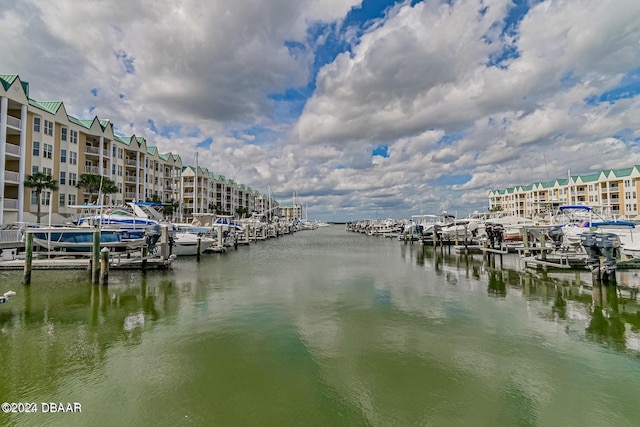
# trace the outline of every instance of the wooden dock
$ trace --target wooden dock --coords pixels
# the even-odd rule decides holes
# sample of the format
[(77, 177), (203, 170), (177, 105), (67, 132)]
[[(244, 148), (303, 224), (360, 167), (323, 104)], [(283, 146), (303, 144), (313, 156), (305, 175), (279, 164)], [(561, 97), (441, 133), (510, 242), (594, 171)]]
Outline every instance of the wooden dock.
[[(170, 257), (166, 260), (156, 256), (147, 257), (133, 256), (127, 258), (126, 255), (120, 256), (116, 255), (110, 258), (109, 266), (110, 270), (165, 270), (170, 268), (171, 263), (175, 257)], [(76, 256), (57, 256), (49, 258), (34, 257), (32, 261), (32, 270), (90, 270), (91, 266), (91, 260), (87, 257), (77, 257)], [(25, 264), (25, 259), (16, 259), (12, 260), (0, 260), (0, 270), (24, 270)]]

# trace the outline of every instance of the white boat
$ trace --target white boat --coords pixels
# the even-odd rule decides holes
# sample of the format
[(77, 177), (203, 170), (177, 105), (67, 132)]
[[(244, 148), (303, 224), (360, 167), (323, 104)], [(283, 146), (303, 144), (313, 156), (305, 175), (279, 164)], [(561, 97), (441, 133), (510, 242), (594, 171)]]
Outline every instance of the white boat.
[(75, 227), (56, 226), (52, 227), (32, 227), (26, 230), (26, 233), (32, 234), (34, 244), (50, 250), (64, 250), (70, 252), (90, 252), (93, 247), (93, 236), (95, 231), (100, 231), (100, 248), (106, 247), (115, 251), (119, 250), (136, 249), (140, 248), (145, 244), (151, 246), (155, 244), (159, 237), (159, 230), (154, 230), (152, 234), (148, 230), (136, 231), (117, 229), (102, 229), (100, 230), (88, 227)]
[(190, 256), (197, 255), (198, 249), (198, 240), (200, 244), (200, 251), (203, 252), (210, 247), (217, 243), (216, 237), (212, 234), (210, 229), (206, 227), (199, 227), (188, 224), (175, 224), (177, 231), (173, 233), (170, 241), (171, 247), (171, 253), (177, 256)]

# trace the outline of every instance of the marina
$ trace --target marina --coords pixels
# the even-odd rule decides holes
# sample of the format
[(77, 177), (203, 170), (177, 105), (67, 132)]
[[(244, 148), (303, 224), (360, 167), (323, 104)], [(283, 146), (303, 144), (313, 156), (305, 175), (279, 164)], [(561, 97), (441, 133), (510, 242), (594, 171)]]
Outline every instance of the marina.
[(145, 272), (131, 270), (111, 271), (108, 285), (94, 285), (85, 271), (51, 271), (28, 286), (20, 285), (21, 272), (0, 270), (1, 291), (16, 291), (0, 310), (0, 360), (7, 369), (0, 370), (0, 391), (6, 401), (78, 402), (82, 413), (4, 413), (0, 425), (104, 425), (107, 418), (110, 425), (423, 425), (570, 425), (633, 426), (640, 415), (635, 396), (640, 392), (640, 332), (637, 276), (631, 271), (618, 271), (615, 286), (594, 282), (590, 271), (521, 270), (519, 254), (505, 254), (501, 264), (480, 254), (463, 254), (447, 247), (436, 247), (348, 232), (336, 225), (242, 246), (230, 253), (175, 258), (170, 270)]

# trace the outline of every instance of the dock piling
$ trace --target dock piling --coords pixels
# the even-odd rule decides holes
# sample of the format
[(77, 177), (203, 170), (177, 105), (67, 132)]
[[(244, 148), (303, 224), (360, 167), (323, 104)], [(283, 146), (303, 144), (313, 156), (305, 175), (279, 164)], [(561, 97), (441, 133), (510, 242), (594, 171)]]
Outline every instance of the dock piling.
[(91, 260), (91, 271), (92, 283), (96, 284), (99, 283), (100, 277), (100, 230), (93, 231), (92, 259)]
[(33, 259), (33, 234), (28, 232), (26, 233), (25, 250), (25, 255), (24, 272), (22, 282), (23, 285), (27, 285), (31, 284), (32, 261)]
[(104, 285), (108, 285), (109, 265), (109, 259), (110, 253), (109, 249), (105, 247), (100, 252), (100, 284)]

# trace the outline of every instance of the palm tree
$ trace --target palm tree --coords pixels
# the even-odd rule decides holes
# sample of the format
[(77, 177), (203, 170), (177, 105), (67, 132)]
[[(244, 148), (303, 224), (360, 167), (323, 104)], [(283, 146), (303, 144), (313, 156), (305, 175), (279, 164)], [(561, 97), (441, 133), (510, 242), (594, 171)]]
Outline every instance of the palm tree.
[[(82, 174), (79, 178), (76, 187), (84, 190), (89, 193), (89, 202), (91, 202), (94, 194), (101, 192), (104, 194), (108, 194), (117, 193), (119, 190), (115, 182), (108, 178), (94, 174)], [(102, 203), (102, 200), (97, 202)]]
[[(54, 191), (58, 190), (58, 185), (57, 181), (53, 179), (51, 175), (48, 175), (41, 172), (37, 172), (34, 174), (26, 177), (24, 184), (27, 187), (32, 188), (36, 191), (37, 205), (37, 223), (40, 224), (41, 206), (41, 195), (43, 190), (49, 190)], [(48, 203), (52, 203), (51, 198)]]

